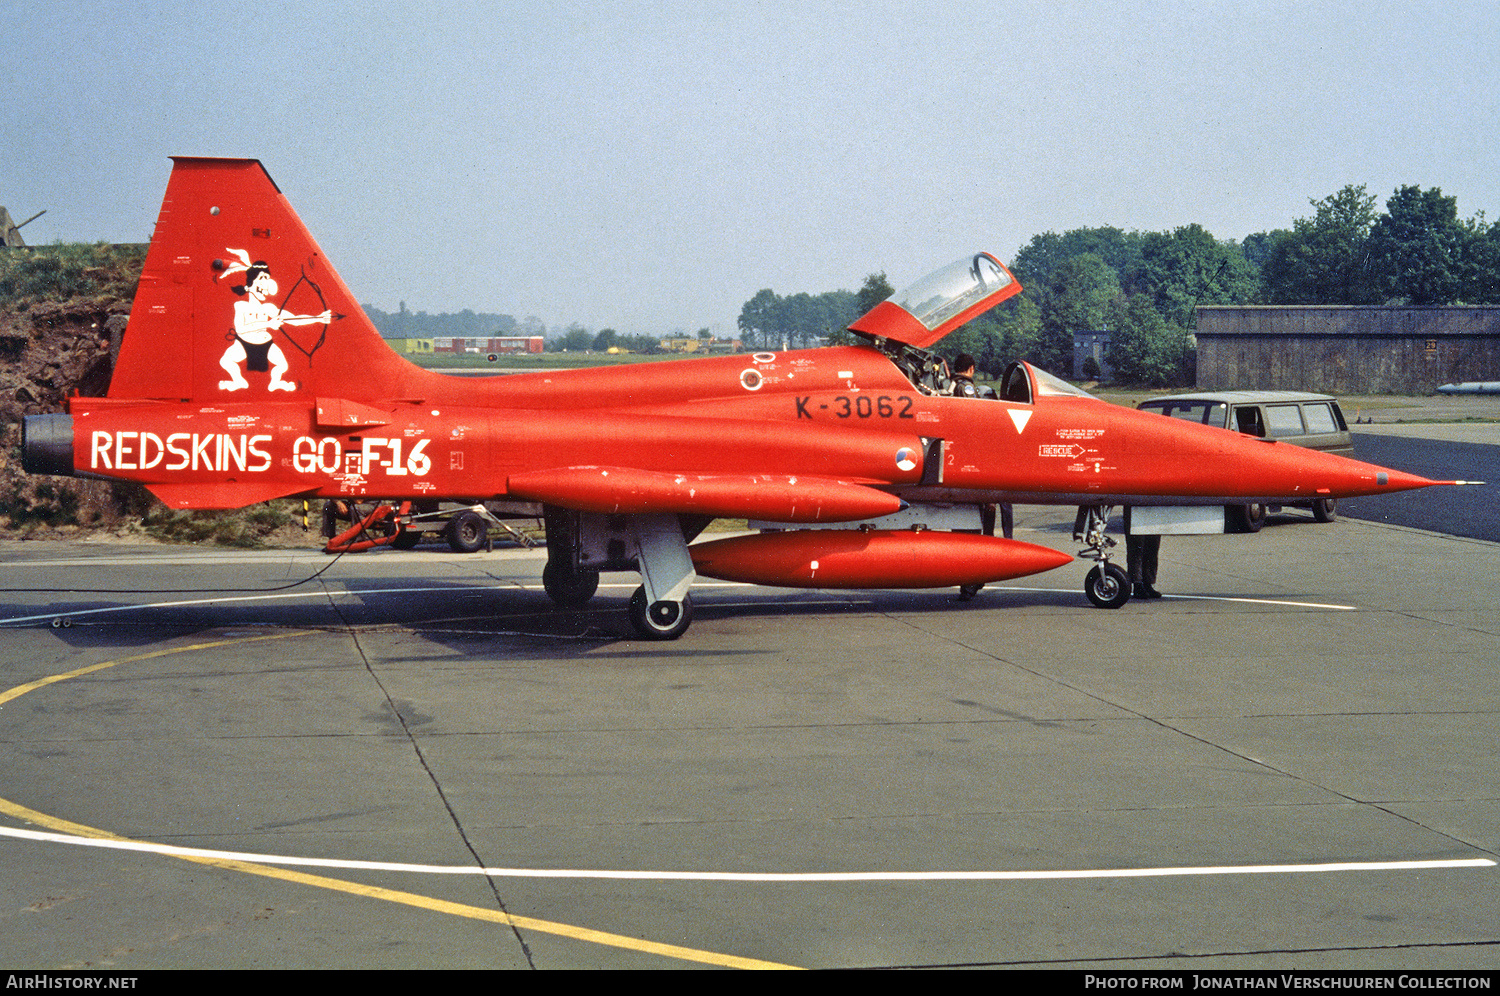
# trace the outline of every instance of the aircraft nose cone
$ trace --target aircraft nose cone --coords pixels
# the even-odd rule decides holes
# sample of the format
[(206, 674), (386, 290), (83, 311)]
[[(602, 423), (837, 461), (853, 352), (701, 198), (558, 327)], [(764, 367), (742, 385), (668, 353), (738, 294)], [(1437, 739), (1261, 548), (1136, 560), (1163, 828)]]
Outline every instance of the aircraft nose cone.
[(1436, 481), (1417, 475), (1397, 470), (1366, 464), (1362, 466), (1360, 487), (1361, 493), (1374, 494), (1417, 489), (1451, 482)]
[(1373, 464), (1318, 452), (1288, 447), (1281, 454), (1305, 463), (1308, 473), (1299, 475), (1299, 489), (1304, 495), (1309, 484), (1317, 495), (1336, 497), (1354, 497), (1417, 489), (1456, 482), (1432, 480), (1422, 476)]
[(1375, 483), (1377, 487), (1386, 490), (1407, 490), (1425, 487), (1447, 482), (1434, 481), (1421, 476), (1393, 470), (1384, 469), (1377, 472), (1375, 476)]

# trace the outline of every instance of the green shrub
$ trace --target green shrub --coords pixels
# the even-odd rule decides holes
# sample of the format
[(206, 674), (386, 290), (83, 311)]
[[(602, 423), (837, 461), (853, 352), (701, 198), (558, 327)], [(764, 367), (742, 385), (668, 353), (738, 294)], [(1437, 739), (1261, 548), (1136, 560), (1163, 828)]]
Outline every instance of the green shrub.
[(204, 543), (243, 548), (260, 547), (271, 533), (293, 521), (286, 502), (274, 502), (244, 509), (227, 511), (177, 511), (158, 504), (145, 513), (141, 523), (147, 534), (163, 542), (178, 543)]
[(46, 479), (37, 481), (33, 488), (14, 487), (0, 499), (0, 514), (5, 514), (13, 528), (36, 524), (43, 524), (53, 528), (64, 525), (77, 525), (80, 502), (78, 494), (65, 485)]
[(133, 298), (145, 257), (146, 245), (56, 243), (49, 246), (13, 248), (0, 251), (0, 306), (23, 310), (32, 304), (44, 301), (62, 301), (77, 297), (108, 296), (127, 300)]

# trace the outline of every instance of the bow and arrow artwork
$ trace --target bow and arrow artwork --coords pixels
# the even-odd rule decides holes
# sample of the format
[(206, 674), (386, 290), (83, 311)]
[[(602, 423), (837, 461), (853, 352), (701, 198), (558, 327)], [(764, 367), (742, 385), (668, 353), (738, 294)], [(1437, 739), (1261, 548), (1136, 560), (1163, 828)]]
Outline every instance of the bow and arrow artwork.
[[(234, 303), (233, 329), (226, 337), (230, 344), (218, 362), (229, 378), (218, 383), (221, 390), (234, 391), (250, 388), (246, 372), (270, 373), (267, 391), (295, 391), (298, 384), (284, 378), (290, 364), (274, 337), (277, 331), (309, 359), (323, 345), (329, 322), (336, 317), (326, 306), (320, 287), (303, 272), (279, 303), (272, 301), (279, 288), (265, 260), (252, 261), (247, 250), (230, 248), (225, 250), (236, 258), (216, 279), (240, 273), (245, 273), (244, 283), (231, 288), (235, 294), (246, 299)], [(285, 309), (292, 295), (304, 282), (315, 292), (325, 309), (316, 314), (296, 314)], [(285, 326), (307, 326), (322, 325), (322, 333), (309, 349), (285, 331)]]

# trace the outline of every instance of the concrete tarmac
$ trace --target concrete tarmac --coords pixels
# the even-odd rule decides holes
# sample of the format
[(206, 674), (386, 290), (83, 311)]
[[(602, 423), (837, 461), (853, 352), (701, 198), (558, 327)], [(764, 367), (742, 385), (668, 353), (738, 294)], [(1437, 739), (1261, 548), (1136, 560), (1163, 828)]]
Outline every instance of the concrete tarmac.
[[(613, 575), (586, 611), (554, 611), (541, 590), (539, 552), (314, 554), (31, 543), (0, 544), (0, 868), (0, 961), (8, 968), (325, 967), (589, 968), (998, 966), (1179, 970), (1275, 968), (1494, 969), (1500, 962), (1500, 781), (1494, 746), (1500, 733), (1500, 583), (1495, 544), (1368, 522), (1299, 519), (1247, 536), (1169, 538), (1162, 548), (1161, 599), (1095, 610), (1080, 592), (1088, 563), (986, 589), (968, 604), (939, 592), (800, 592), (702, 583), (695, 591), (697, 620), (678, 643), (635, 641), (624, 609), (637, 578)], [(1021, 508), (1016, 536), (1069, 551), (1072, 509)]]

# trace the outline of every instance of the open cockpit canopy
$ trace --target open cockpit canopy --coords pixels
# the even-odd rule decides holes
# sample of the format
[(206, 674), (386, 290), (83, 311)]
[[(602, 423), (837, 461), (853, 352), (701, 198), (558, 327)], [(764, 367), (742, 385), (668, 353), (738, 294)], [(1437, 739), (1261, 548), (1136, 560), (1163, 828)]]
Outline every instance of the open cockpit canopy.
[(1021, 291), (1020, 285), (1005, 267), (989, 253), (978, 253), (937, 271), (884, 301), (849, 326), (851, 331), (878, 339), (885, 339), (920, 347), (930, 346), (957, 328)]

